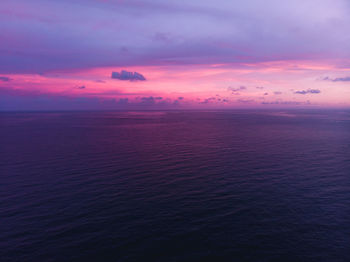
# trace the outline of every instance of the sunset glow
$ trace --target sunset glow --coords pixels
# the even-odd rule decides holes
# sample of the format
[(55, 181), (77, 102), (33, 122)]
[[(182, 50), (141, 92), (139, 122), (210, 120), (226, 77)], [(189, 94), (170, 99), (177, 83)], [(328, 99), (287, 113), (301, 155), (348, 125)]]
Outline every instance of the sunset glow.
[[(299, 4), (297, 9), (292, 9), (299, 1), (287, 4), (271, 0), (275, 10), (266, 9), (259, 1), (247, 1), (251, 4), (231, 4), (227, 1), (193, 1), (189, 3), (178, 1), (122, 1), (61, 1), (57, 2), (37, 0), (28, 2), (4, 0), (0, 5), (1, 52), (0, 73), (0, 105), (2, 110), (31, 109), (76, 109), (190, 108), (291, 107), (350, 107), (350, 59), (346, 26), (350, 22), (347, 13), (349, 6), (346, 1), (303, 1), (303, 5)], [(142, 81), (113, 79), (110, 74), (123, 71), (139, 73), (146, 78)], [(307, 13), (311, 6), (318, 9), (317, 13)]]

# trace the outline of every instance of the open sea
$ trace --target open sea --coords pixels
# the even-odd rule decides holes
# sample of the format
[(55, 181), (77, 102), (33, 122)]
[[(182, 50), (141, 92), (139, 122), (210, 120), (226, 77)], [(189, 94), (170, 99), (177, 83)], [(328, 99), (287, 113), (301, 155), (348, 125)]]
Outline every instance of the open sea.
[(164, 111), (120, 112), (34, 112), (0, 113), (0, 261), (167, 261), (268, 261), (285, 262), (290, 261), (325, 262), (350, 261), (350, 110), (273, 110), (269, 111), (237, 110), (233, 111)]

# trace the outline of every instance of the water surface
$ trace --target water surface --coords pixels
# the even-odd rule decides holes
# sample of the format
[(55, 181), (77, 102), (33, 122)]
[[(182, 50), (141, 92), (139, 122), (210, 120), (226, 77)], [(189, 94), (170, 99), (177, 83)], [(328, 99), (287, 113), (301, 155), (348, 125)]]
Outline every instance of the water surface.
[(242, 111), (96, 112), (0, 113), (0, 230), (0, 261), (349, 261), (350, 253), (350, 111), (295, 111)]

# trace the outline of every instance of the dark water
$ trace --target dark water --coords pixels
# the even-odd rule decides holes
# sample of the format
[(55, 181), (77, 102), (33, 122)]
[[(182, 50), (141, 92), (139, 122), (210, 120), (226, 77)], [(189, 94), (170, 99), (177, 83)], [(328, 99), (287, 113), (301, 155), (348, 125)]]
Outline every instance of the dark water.
[(221, 112), (134, 112), (36, 113), (1, 113), (0, 146), (0, 261), (7, 261), (328, 261), (350, 261), (350, 111), (315, 111), (266, 112), (241, 111)]

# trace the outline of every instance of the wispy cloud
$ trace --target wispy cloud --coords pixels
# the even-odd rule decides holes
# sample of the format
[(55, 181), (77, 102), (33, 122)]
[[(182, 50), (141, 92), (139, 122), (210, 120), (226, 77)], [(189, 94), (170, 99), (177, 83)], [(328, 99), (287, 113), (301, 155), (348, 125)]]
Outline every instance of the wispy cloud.
[(294, 94), (300, 94), (304, 95), (309, 94), (318, 94), (322, 92), (318, 89), (308, 89), (306, 90), (295, 91)]
[(234, 92), (245, 90), (248, 89), (244, 86), (241, 86), (237, 88), (232, 87), (228, 87), (228, 90)]
[(242, 103), (251, 103), (255, 101), (252, 99), (238, 99), (237, 102)]
[(275, 100), (277, 101), (265, 101), (261, 102), (261, 104), (266, 105), (307, 105), (311, 104), (310, 101), (303, 102), (299, 101), (281, 101)]
[(226, 89), (232, 93), (230, 94), (236, 95), (240, 95), (239, 91), (242, 91), (248, 89), (244, 86), (241, 86), (237, 88), (232, 87), (228, 87), (228, 89)]
[(350, 80), (350, 76), (346, 77), (333, 78), (327, 77), (326, 77), (322, 79), (326, 81), (339, 82), (349, 82)]

